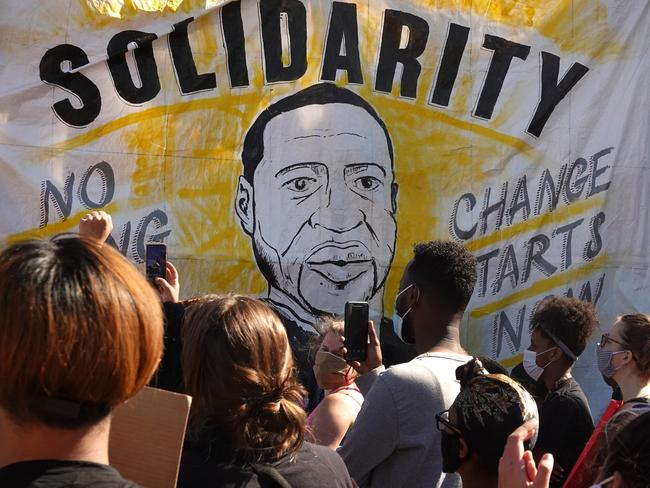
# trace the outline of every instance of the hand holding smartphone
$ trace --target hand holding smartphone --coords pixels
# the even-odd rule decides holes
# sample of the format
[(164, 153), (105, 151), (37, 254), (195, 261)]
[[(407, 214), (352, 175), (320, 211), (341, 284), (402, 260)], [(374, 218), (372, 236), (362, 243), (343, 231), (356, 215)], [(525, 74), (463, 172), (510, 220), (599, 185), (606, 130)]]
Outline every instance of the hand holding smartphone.
[(346, 361), (365, 361), (367, 357), (368, 338), (369, 302), (350, 301), (345, 304), (344, 332), (345, 340), (345, 345), (347, 352), (346, 357)]
[(152, 283), (155, 283), (155, 279), (159, 277), (166, 279), (166, 244), (146, 244), (146, 279)]

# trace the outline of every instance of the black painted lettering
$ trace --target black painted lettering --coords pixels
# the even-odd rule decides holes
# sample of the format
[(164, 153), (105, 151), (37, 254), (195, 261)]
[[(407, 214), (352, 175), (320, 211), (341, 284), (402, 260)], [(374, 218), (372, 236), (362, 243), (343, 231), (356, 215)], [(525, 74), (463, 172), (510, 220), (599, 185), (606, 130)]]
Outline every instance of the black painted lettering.
[(246, 58), (245, 37), (241, 12), (241, 0), (229, 2), (222, 7), (221, 12), (221, 19), (227, 55), (227, 61), (231, 86), (231, 88), (249, 86), (249, 79)]
[(614, 147), (609, 147), (594, 154), (590, 159), (590, 161), (592, 166), (591, 173), (590, 190), (587, 196), (590, 197), (598, 193), (605, 191), (609, 188), (611, 182), (609, 181), (600, 185), (597, 185), (596, 180), (599, 176), (606, 172), (611, 166), (607, 165), (600, 168), (598, 166), (600, 158), (611, 153)]
[(512, 62), (513, 58), (526, 59), (530, 51), (530, 46), (528, 46), (513, 42), (503, 38), (486, 34), (483, 45), (484, 48), (494, 51), (490, 64), (474, 115), (489, 120), (492, 116), (497, 100), (501, 92), (505, 78)]
[[(108, 44), (107, 50), (108, 58), (107, 62), (114, 85), (119, 96), (128, 103), (135, 104), (143, 104), (153, 99), (160, 92), (160, 84), (152, 43), (157, 38), (156, 34), (138, 31), (128, 30), (119, 33), (112, 37)], [(137, 84), (133, 81), (127, 62), (126, 55), (131, 42), (138, 46), (133, 50), (138, 80)]]
[(558, 268), (542, 257), (548, 250), (550, 246), (550, 240), (546, 235), (540, 234), (532, 237), (527, 243), (527, 250), (524, 265), (524, 269), (522, 277), (522, 283), (527, 282), (531, 275), (532, 265), (546, 276), (551, 276)]
[(521, 346), (521, 341), (523, 336), (524, 324), (524, 320), (526, 312), (526, 305), (523, 305), (519, 310), (516, 317), (516, 322), (517, 330), (513, 327), (512, 323), (504, 310), (500, 312), (495, 316), (495, 321), (494, 326), (497, 338), (496, 356), (500, 355), (502, 350), (504, 337), (507, 337), (512, 346), (510, 351), (513, 353), (519, 350)]
[(507, 225), (511, 225), (514, 221), (515, 216), (518, 212), (522, 211), (522, 220), (527, 220), (529, 216), (531, 208), (527, 188), (527, 179), (525, 174), (518, 181), (514, 191), (510, 206), (507, 215)]
[(472, 238), (476, 232), (479, 223), (475, 223), (469, 230), (462, 229), (459, 225), (458, 220), (458, 212), (461, 202), (465, 202), (465, 213), (471, 213), (475, 206), (477, 201), (473, 193), (465, 193), (457, 199), (454, 205), (450, 222), (450, 228), (452, 235), (461, 240), (467, 240)]
[(605, 221), (605, 212), (600, 212), (592, 218), (590, 222), (591, 238), (586, 244), (583, 254), (583, 259), (586, 261), (591, 261), (601, 252), (603, 245), (602, 237), (600, 233), (600, 227)]
[(595, 291), (592, 296), (591, 284), (590, 280), (586, 281), (581, 288), (578, 298), (583, 301), (587, 301), (593, 303), (594, 305), (597, 304), (601, 296), (604, 284), (605, 274), (602, 274), (596, 283), (595, 287)]
[(564, 270), (568, 269), (572, 263), (572, 236), (573, 230), (581, 225), (584, 219), (582, 218), (563, 226), (559, 227), (553, 232), (553, 236), (563, 234), (562, 261), (561, 269)]
[(479, 270), (479, 288), (478, 292), (480, 297), (484, 296), (487, 290), (487, 286), (489, 263), (490, 260), (498, 256), (499, 252), (498, 248), (487, 253), (477, 257), (477, 263)]
[(123, 228), (122, 232), (120, 236), (119, 246), (113, 237), (109, 235), (106, 242), (111, 246), (118, 250), (122, 255), (126, 256), (128, 252), (129, 245), (131, 233), (131, 221), (127, 221)]
[[(140, 263), (144, 262), (146, 238), (149, 230), (149, 227), (153, 225), (155, 230), (159, 231), (168, 224), (168, 218), (166, 213), (160, 209), (156, 209), (140, 220), (135, 233), (133, 249), (134, 253), (134, 259)], [(148, 242), (163, 242), (166, 237), (171, 233), (171, 230), (165, 230), (149, 236)]]
[(545, 169), (540, 179), (535, 208), (535, 214), (537, 215), (541, 214), (544, 205), (545, 197), (548, 197), (548, 211), (551, 212), (555, 210), (559, 202), (559, 198), (565, 181), (567, 166), (566, 164), (561, 167), (558, 179), (557, 187), (549, 169)]
[(451, 23), (449, 27), (448, 33), (443, 53), (441, 60), (436, 81), (431, 100), (433, 104), (446, 107), (449, 103), (451, 95), (458, 73), (460, 64), (468, 39), (470, 28), (456, 24)]
[(177, 79), (181, 93), (185, 95), (192, 93), (213, 89), (216, 87), (216, 75), (213, 73), (198, 74), (190, 45), (188, 31), (188, 25), (195, 19), (191, 17), (183, 21), (173, 25), (173, 30), (168, 37), (168, 42)]
[[(107, 162), (103, 161), (92, 166), (85, 171), (80, 180), (78, 191), (78, 198), (85, 207), (89, 209), (97, 209), (102, 208), (112, 201), (115, 189), (115, 177), (112, 167)], [(88, 183), (92, 175), (96, 174), (99, 179), (101, 188), (99, 200), (95, 202), (88, 196)]]
[(67, 219), (71, 215), (72, 201), (72, 191), (75, 179), (74, 173), (70, 173), (66, 178), (63, 189), (63, 196), (55, 185), (49, 180), (42, 181), (40, 196), (40, 205), (41, 213), (39, 226), (42, 228), (49, 224), (50, 215), (49, 214), (49, 206), (51, 202), (58, 215), (61, 220)]
[[(302, 2), (295, 0), (260, 0), (260, 9), (266, 81), (271, 82), (294, 81), (303, 76), (307, 69), (307, 36), (306, 9)], [(290, 54), (290, 64), (285, 66), (282, 59), (282, 16), (286, 16), (289, 37), (288, 42)]]
[(81, 108), (75, 108), (68, 98), (56, 102), (51, 106), (55, 113), (64, 123), (76, 127), (83, 127), (93, 122), (99, 114), (101, 109), (101, 96), (98, 88), (93, 82), (80, 72), (70, 73), (62, 70), (61, 64), (69, 61), (71, 70), (79, 68), (89, 63), (86, 53), (79, 47), (68, 44), (62, 44), (49, 49), (43, 56), (39, 65), (40, 79), (46, 83), (58, 86), (69, 92), (79, 99), (81, 103)]
[(343, 70), (347, 72), (347, 78), (350, 83), (363, 84), (363, 78), (359, 50), (359, 43), (356, 4), (352, 4), (340, 2), (333, 2), (324, 56), (321, 79), (335, 81), (337, 70)]
[[(565, 198), (568, 203), (572, 203), (580, 198), (584, 190), (586, 182), (589, 180), (589, 175), (585, 174), (588, 168), (588, 162), (583, 158), (579, 158), (571, 164), (568, 170), (566, 182), (564, 189)], [(577, 168), (578, 172), (574, 181), (571, 181)]]
[(558, 104), (588, 71), (587, 67), (579, 63), (574, 63), (558, 84), (560, 59), (559, 57), (550, 53), (542, 51), (541, 56), (542, 61), (541, 78), (541, 98), (531, 121), (528, 127), (527, 132), (537, 137), (539, 137), (545, 125)]
[[(417, 92), (417, 85), (421, 70), (421, 66), (417, 58), (424, 52), (429, 34), (429, 25), (424, 19), (402, 11), (387, 9), (384, 15), (384, 22), (375, 85), (375, 90), (387, 93), (391, 92), (398, 63), (402, 64), (403, 70), (400, 85), (400, 93), (401, 97), (416, 98)], [(405, 47), (400, 47), (404, 28), (408, 30), (408, 39)]]
[(491, 214), (496, 212), (497, 214), (495, 225), (495, 230), (499, 230), (503, 222), (506, 205), (508, 182), (506, 181), (502, 186), (500, 199), (494, 203), (490, 204), (491, 189), (489, 186), (486, 190), (484, 200), (483, 209), (480, 215), (480, 220), (481, 224), (480, 231), (481, 235), (485, 234), (487, 230), (488, 219)]
[(504, 281), (509, 278), (512, 289), (517, 286), (519, 278), (519, 270), (513, 245), (509, 244), (503, 250), (496, 274), (495, 280), (492, 286), (492, 293), (496, 294), (500, 292)]

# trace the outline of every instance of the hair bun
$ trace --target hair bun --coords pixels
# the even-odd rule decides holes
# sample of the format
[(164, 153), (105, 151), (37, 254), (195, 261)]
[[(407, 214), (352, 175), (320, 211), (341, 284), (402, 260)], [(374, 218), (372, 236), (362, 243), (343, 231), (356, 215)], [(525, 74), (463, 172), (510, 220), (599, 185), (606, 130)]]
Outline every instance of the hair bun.
[(474, 357), (464, 365), (460, 366), (456, 369), (456, 379), (460, 381), (461, 387), (462, 389), (471, 381), (477, 377), (492, 374), (502, 374), (509, 377), (508, 371), (495, 360), (485, 357)]

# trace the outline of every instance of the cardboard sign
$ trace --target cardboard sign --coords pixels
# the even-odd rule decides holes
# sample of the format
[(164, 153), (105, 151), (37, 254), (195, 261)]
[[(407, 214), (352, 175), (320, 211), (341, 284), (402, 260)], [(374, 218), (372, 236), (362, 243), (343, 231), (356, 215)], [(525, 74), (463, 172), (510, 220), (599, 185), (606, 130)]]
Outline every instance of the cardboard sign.
[(141, 392), (129, 401), (115, 410), (112, 417), (109, 447), (110, 464), (118, 470), (123, 477), (140, 485), (144, 488), (174, 488), (176, 484), (186, 426), (191, 404), (191, 397), (149, 387), (145, 387)]

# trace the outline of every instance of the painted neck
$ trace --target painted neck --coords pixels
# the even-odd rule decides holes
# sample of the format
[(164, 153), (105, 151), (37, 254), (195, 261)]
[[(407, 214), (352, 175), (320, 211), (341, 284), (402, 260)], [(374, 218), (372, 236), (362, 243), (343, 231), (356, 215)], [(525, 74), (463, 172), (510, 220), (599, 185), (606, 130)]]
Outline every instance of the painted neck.
[(49, 459), (93, 462), (103, 464), (109, 464), (108, 447), (110, 424), (110, 417), (93, 426), (77, 429), (67, 429), (55, 428), (39, 424), (16, 424), (10, 417), (4, 409), (0, 408), (0, 436), (3, 440), (0, 444), (0, 467), (24, 461), (43, 460)]

